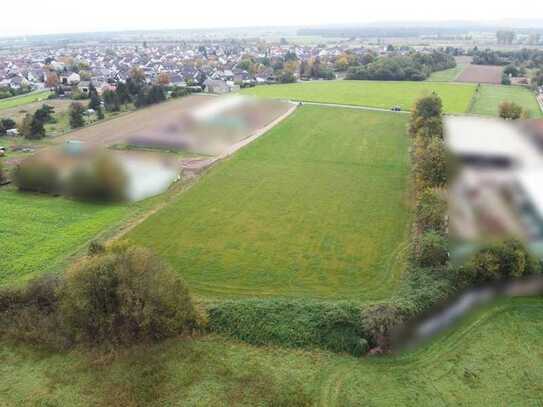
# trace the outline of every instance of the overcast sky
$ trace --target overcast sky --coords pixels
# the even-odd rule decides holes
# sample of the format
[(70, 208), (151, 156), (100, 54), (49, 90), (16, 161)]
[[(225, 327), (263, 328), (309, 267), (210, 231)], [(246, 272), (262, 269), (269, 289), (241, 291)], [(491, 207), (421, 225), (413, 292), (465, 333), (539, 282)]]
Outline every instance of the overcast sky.
[(456, 0), (452, 1), (432, 0), (332, 0), (325, 1), (283, 0), (262, 1), (234, 0), (211, 0), (199, 1), (165, 0), (150, 1), (134, 0), (57, 0), (50, 2), (42, 0), (28, 0), (24, 1), (2, 0), (0, 6), (1, 15), (0, 36), (79, 32), (161, 29), (172, 29), (288, 25), (307, 25), (388, 21), (436, 21), (457, 20), (482, 21), (508, 19), (528, 19), (543, 18), (543, 0), (525, 0), (512, 5), (504, 0)]

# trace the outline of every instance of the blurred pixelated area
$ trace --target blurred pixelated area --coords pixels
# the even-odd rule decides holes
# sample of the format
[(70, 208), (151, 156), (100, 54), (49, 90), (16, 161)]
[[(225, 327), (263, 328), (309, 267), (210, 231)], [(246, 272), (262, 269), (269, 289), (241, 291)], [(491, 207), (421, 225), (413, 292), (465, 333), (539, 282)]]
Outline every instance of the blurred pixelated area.
[(511, 238), (515, 238), (524, 243), (531, 252), (539, 257), (543, 257), (543, 119), (534, 120), (514, 121), (474, 117), (460, 117), (450, 116), (445, 119), (445, 139), (449, 155), (450, 176), (449, 181), (449, 234), (451, 249), (451, 259), (461, 261), (479, 248), (496, 241)]
[(228, 156), (263, 134), (295, 109), (295, 103), (235, 96), (192, 96), (173, 103), (160, 105), (135, 113), (140, 116), (123, 117), (79, 130), (54, 139), (54, 143), (38, 150), (33, 156), (17, 163), (15, 180), (20, 189), (52, 194), (67, 195), (86, 200), (113, 201), (138, 201), (164, 192), (175, 182), (183, 178), (192, 178), (219, 160)]

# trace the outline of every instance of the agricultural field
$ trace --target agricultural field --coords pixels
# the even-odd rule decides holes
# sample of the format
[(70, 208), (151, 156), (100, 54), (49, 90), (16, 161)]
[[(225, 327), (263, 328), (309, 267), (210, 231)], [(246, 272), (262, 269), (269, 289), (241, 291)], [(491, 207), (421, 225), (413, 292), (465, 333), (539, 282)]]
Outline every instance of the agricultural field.
[(539, 340), (543, 334), (543, 301), (539, 299), (516, 299), (503, 301), (470, 316), (454, 329), (415, 351), (395, 356), (361, 359), (315, 351), (302, 351), (265, 347), (255, 347), (212, 336), (195, 339), (176, 339), (157, 344), (137, 347), (111, 355), (77, 349), (67, 352), (52, 353), (22, 345), (0, 342), (0, 404), (27, 406), (42, 405), (99, 406), (122, 405), (244, 406), (265, 405), (319, 405), (328, 407), (358, 405), (386, 406), (395, 405), (416, 406), (455, 405), (540, 405), (543, 401), (543, 357)]
[(406, 116), (390, 113), (310, 106), (306, 105), (230, 159), (217, 165), (173, 203), (145, 220), (125, 236), (131, 241), (151, 248), (181, 274), (196, 294), (212, 297), (257, 297), (274, 296), (340, 299), (369, 299), (386, 298), (395, 290), (404, 266), (409, 220), (407, 189), (408, 161), (408, 141), (405, 136)]
[(0, 117), (3, 117), (4, 114), (3, 109), (10, 109), (36, 102), (43, 101), (47, 100), (47, 96), (51, 93), (49, 90), (44, 90), (42, 91), (34, 92), (27, 94), (22, 95), (4, 99), (0, 99)]
[(430, 76), (426, 81), (429, 82), (454, 82), (462, 73), (467, 66), (463, 64), (458, 64), (453, 68), (440, 71), (433, 72)]
[(0, 286), (23, 283), (29, 279), (45, 272), (54, 271), (70, 256), (84, 249), (95, 236), (115, 226), (135, 212), (139, 205), (111, 206), (78, 202), (62, 198), (45, 195), (18, 192), (13, 189), (3, 187), (0, 191), (0, 237), (2, 252), (2, 264), (0, 268)]
[(167, 123), (177, 118), (189, 109), (205, 104), (211, 98), (208, 96), (193, 96), (191, 97), (184, 97), (144, 108), (128, 114), (122, 114), (110, 120), (104, 121), (93, 126), (86, 127), (55, 138), (55, 142), (62, 143), (68, 140), (79, 140), (91, 144), (104, 146), (108, 146), (125, 141), (128, 137), (144, 134), (155, 133)]
[(26, 104), (19, 105), (15, 107), (7, 108), (0, 110), (0, 118), (10, 118), (18, 122), (24, 118), (25, 114), (29, 113), (32, 114), (44, 104), (54, 107), (56, 114), (62, 114), (68, 111), (70, 105), (73, 100), (63, 99), (54, 99), (50, 100), (46, 100), (39, 102), (34, 102)]
[(518, 104), (528, 111), (530, 118), (536, 118), (543, 117), (543, 115), (533, 92), (525, 88), (517, 86), (485, 85), (481, 85), (480, 89), (474, 97), (474, 102), (469, 113), (491, 116), (497, 116), (500, 103), (505, 100), (514, 102)]
[(468, 107), (476, 85), (468, 84), (421, 82), (363, 81), (337, 80), (335, 81), (315, 81), (304, 83), (285, 84), (253, 87), (244, 89), (240, 93), (264, 97), (326, 103), (333, 103), (382, 108), (389, 109), (393, 106), (398, 105), (404, 110), (409, 110), (419, 97), (434, 91), (442, 98), (445, 112), (450, 113), (465, 113)]
[(456, 79), (457, 82), (478, 83), (497, 84), (501, 84), (503, 67), (499, 66), (480, 65), (468, 64), (463, 71)]

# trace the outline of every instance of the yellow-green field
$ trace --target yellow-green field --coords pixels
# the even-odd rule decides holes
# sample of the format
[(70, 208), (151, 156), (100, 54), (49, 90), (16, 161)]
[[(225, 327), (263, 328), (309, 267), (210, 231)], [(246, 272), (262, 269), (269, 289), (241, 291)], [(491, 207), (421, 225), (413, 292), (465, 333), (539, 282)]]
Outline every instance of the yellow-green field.
[(89, 241), (99, 234), (113, 227), (133, 213), (140, 205), (117, 205), (111, 206), (79, 202), (59, 197), (52, 197), (44, 194), (22, 193), (3, 187), (0, 191), (0, 245), (2, 256), (0, 271), (0, 286), (19, 284), (46, 272), (55, 270), (65, 261), (67, 257), (85, 249)]
[(345, 104), (389, 109), (394, 106), (398, 105), (404, 110), (410, 110), (417, 98), (435, 91), (442, 99), (445, 112), (450, 113), (465, 113), (469, 107), (470, 101), (475, 89), (475, 84), (469, 84), (421, 82), (364, 81), (338, 80), (336, 81), (314, 81), (310, 82), (279, 85), (266, 85), (243, 89), (240, 93), (265, 97), (327, 103)]
[(534, 94), (531, 90), (518, 86), (485, 85), (481, 86), (475, 97), (474, 103), (470, 113), (491, 116), (498, 116), (499, 105), (503, 101), (511, 101), (523, 107), (528, 113), (530, 118), (536, 118), (543, 117), (543, 114), (535, 98)]
[(44, 90), (42, 91), (34, 92), (27, 94), (9, 98), (4, 99), (0, 99), (0, 117), (2, 117), (2, 110), (16, 107), (39, 101), (46, 101), (47, 97), (51, 92), (48, 90)]
[(396, 287), (404, 265), (409, 219), (407, 190), (408, 158), (405, 130), (407, 116), (385, 112), (373, 112), (312, 106), (304, 106), (261, 138), (211, 170), (173, 203), (147, 219), (128, 234), (127, 238), (140, 245), (150, 247), (182, 275), (195, 293), (215, 297), (263, 297), (276, 296), (342, 299), (375, 299), (388, 297)]
[(426, 81), (433, 82), (454, 82), (463, 71), (467, 65), (462, 64), (458, 64), (453, 68), (440, 71), (433, 72)]

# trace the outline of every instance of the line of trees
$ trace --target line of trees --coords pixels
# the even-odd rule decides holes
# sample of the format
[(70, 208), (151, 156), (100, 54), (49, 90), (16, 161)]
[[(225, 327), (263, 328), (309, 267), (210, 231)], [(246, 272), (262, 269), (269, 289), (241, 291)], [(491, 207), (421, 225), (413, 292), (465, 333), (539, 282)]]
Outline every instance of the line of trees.
[(447, 171), (446, 152), (444, 142), (444, 137), (442, 113), (442, 101), (437, 95), (433, 94), (417, 101), (410, 120), (409, 129), (409, 134), (413, 141), (412, 158), (412, 176), (416, 203), (414, 233), (412, 245), (412, 261), (415, 267), (444, 267), (448, 260), (448, 240), (446, 234), (446, 213), (447, 207), (445, 199), (446, 195)]
[(125, 83), (121, 82), (117, 82), (115, 90), (105, 90), (102, 96), (105, 109), (110, 112), (115, 112), (120, 111), (121, 106), (133, 103), (138, 108), (158, 103), (166, 100), (166, 96), (164, 87), (158, 84), (154, 84), (150, 85), (145, 82), (144, 78), (135, 71), (131, 77)]
[(398, 55), (378, 58), (373, 61), (361, 66), (354, 66), (348, 69), (346, 79), (357, 80), (396, 80), (401, 81), (405, 80), (420, 81), (427, 79), (432, 72), (443, 70), (455, 67), (456, 63), (454, 57), (447, 53), (435, 50), (431, 53), (425, 54), (417, 52), (407, 55)]

